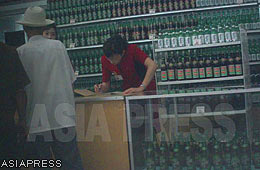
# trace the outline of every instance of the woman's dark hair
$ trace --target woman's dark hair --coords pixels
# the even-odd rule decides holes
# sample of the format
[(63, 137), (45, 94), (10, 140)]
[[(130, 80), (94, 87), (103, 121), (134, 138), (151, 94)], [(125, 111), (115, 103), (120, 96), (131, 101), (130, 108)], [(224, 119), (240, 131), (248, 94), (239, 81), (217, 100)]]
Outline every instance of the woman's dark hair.
[(119, 35), (115, 35), (111, 37), (112, 38), (107, 39), (103, 46), (103, 51), (105, 55), (105, 56), (109, 58), (115, 54), (119, 54), (122, 55), (123, 51), (127, 49), (128, 45), (128, 42)]

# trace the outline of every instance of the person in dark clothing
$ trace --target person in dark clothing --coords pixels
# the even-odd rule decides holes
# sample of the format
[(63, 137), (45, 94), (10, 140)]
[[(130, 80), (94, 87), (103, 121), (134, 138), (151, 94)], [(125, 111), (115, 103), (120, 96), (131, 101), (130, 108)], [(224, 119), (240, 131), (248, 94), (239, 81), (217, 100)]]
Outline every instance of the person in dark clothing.
[[(18, 152), (21, 151), (21, 147), (22, 141), (25, 141), (26, 136), (27, 132), (25, 115), (26, 117), (26, 94), (24, 89), (26, 85), (30, 84), (30, 81), (26, 74), (17, 52), (15, 48), (6, 45), (0, 42), (0, 135), (1, 133), (0, 142), (0, 162), (6, 161), (12, 159), (19, 159), (22, 153)], [(17, 125), (14, 118), (14, 117), (17, 110), (19, 117)]]

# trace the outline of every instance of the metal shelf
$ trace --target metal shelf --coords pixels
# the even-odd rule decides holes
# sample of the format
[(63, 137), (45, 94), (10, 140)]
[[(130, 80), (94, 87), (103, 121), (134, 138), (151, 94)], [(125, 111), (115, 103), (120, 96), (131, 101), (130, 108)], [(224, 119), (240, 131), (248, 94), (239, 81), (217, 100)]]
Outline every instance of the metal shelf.
[(90, 21), (81, 22), (77, 23), (71, 24), (58, 25), (57, 28), (63, 28), (68, 27), (85, 25), (90, 24), (98, 23), (115, 21), (122, 20), (131, 19), (142, 18), (146, 17), (159, 16), (173, 14), (186, 13), (191, 12), (202, 11), (211, 10), (215, 10), (227, 8), (235, 8), (239, 7), (254, 6), (258, 4), (256, 3), (248, 3), (244, 4), (240, 4), (230, 5), (211, 7), (201, 8), (190, 9), (184, 10), (171, 11), (150, 14), (146, 14), (129, 16), (112, 18), (102, 19)]
[(167, 98), (173, 98), (186, 97), (201, 96), (218, 95), (239, 94), (237, 93), (256, 93), (254, 92), (260, 93), (260, 87), (258, 88), (240, 89), (236, 89), (220, 91), (201, 92), (193, 93), (188, 93), (170, 94), (161, 94), (153, 95), (135, 96), (126, 96), (126, 99), (129, 100), (137, 100), (150, 99)]
[(223, 43), (211, 44), (205, 45), (195, 46), (185, 47), (169, 48), (155, 49), (155, 52), (163, 52), (170, 51), (185, 50), (192, 49), (203, 48), (207, 48), (216, 47), (225, 46), (238, 45), (242, 43), (239, 41), (236, 42)]
[[(232, 111), (216, 112), (200, 113), (183, 114), (178, 114), (177, 117), (180, 118), (198, 117), (209, 116), (215, 116), (226, 115), (230, 115), (245, 114), (246, 112), (246, 110), (234, 110)], [(163, 119), (167, 118), (165, 119), (170, 118), (176, 118), (176, 116), (174, 115), (161, 115), (160, 118), (165, 118)]]
[(235, 76), (233, 77), (216, 78), (204, 79), (190, 80), (176, 81), (160, 82), (157, 83), (159, 86), (168, 85), (186, 84), (195, 83), (213, 82), (220, 81), (237, 80), (243, 79), (245, 77), (243, 76)]
[(260, 30), (248, 30), (247, 33), (250, 34), (256, 33), (260, 33)]
[[(90, 49), (101, 48), (103, 47), (103, 44), (99, 45), (87, 46), (82, 47), (68, 48), (66, 48), (68, 51), (75, 50)], [(152, 42), (152, 40), (148, 39), (144, 40), (132, 41), (127, 42), (130, 44), (146, 43)]]
[(260, 61), (255, 61), (257, 62), (249, 62), (249, 65), (260, 65)]
[(97, 73), (93, 74), (87, 74), (75, 76), (78, 78), (92, 77), (95, 77), (102, 76), (102, 73)]

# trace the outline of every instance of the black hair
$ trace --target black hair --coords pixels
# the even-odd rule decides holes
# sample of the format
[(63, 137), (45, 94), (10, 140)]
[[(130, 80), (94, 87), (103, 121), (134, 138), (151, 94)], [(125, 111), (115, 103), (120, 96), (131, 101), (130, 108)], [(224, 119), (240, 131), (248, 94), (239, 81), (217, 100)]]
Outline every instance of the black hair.
[(105, 56), (109, 58), (115, 54), (117, 54), (122, 55), (124, 50), (127, 50), (128, 44), (128, 42), (119, 35), (115, 35), (111, 37), (112, 38), (107, 39), (103, 46), (103, 51), (105, 55)]

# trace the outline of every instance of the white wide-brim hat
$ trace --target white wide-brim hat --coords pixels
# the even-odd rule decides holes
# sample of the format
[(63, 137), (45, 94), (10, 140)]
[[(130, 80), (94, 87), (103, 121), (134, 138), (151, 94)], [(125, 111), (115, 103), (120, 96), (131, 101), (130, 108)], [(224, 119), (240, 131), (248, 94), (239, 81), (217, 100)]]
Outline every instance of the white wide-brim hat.
[(30, 27), (42, 27), (47, 26), (55, 23), (51, 20), (50, 19), (46, 19), (46, 14), (44, 9), (40, 7), (36, 6), (32, 7), (29, 7), (25, 12), (24, 16), (24, 20), (20, 21), (18, 21), (15, 23)]

